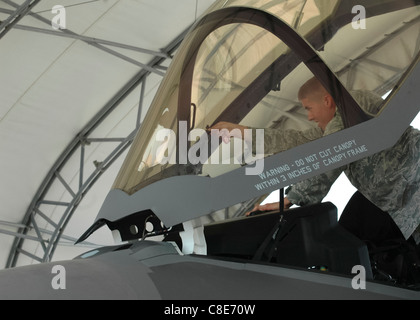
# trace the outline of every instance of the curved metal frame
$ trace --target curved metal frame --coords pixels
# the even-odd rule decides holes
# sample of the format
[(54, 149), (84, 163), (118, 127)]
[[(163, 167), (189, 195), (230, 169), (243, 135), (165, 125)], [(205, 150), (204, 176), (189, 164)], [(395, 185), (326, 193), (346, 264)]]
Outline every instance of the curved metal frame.
[[(151, 62), (137, 74), (122, 88), (116, 94), (70, 143), (52, 167), (43, 181), (28, 208), (22, 223), (15, 237), (5, 268), (16, 266), (20, 253), (40, 262), (47, 262), (51, 260), (58, 243), (63, 236), (63, 231), (81, 201), (96, 181), (130, 145), (140, 125), (139, 119), (143, 104), (144, 89), (148, 76), (156, 69), (166, 69), (160, 66), (167, 60), (171, 59), (171, 55), (177, 48), (185, 35), (186, 30), (161, 51), (167, 56), (155, 55)], [(138, 118), (136, 126), (127, 137), (119, 138), (89, 138), (90, 135), (124, 99), (141, 85), (139, 104)], [(83, 175), (85, 147), (91, 142), (119, 142), (118, 146), (100, 163), (95, 163), (97, 169), (86, 179)], [(68, 161), (77, 151), (80, 151), (79, 186), (78, 191), (73, 191), (69, 185), (59, 173), (66, 165)], [(61, 202), (45, 198), (49, 190), (55, 181), (59, 181), (69, 193), (72, 198), (70, 202)], [(63, 206), (66, 208), (58, 223), (54, 222), (39, 209), (41, 205)], [(41, 257), (22, 249), (25, 240), (39, 241), (44, 253)], [(42, 218), (54, 231), (49, 231), (39, 228), (34, 217)], [(29, 230), (35, 230), (36, 237), (27, 235)], [(165, 75), (160, 71), (159, 74)]]
[[(195, 40), (188, 52), (189, 56), (185, 58), (186, 63), (183, 67), (178, 106), (179, 120), (187, 120), (189, 128), (190, 110), (184, 106), (191, 106), (191, 95), (190, 90), (197, 51), (207, 35), (216, 29), (222, 26), (235, 23), (243, 23), (256, 25), (270, 32), (292, 49), (294, 54), (290, 54), (292, 61), (297, 55), (297, 60), (302, 61), (321, 82), (334, 98), (341, 110), (346, 128), (369, 119), (343, 85), (310, 45), (289, 25), (276, 17), (264, 11), (252, 8), (230, 7), (210, 13), (196, 28), (203, 26), (205, 31), (200, 32), (200, 37)], [(284, 57), (282, 56), (270, 66), (246, 89), (231, 104), (226, 110), (230, 114), (234, 115), (235, 120), (223, 113), (215, 122), (222, 121), (238, 121), (238, 114), (242, 113), (242, 106), (251, 100), (256, 104), (267, 92), (265, 88), (267, 79), (271, 78), (274, 69), (278, 75), (283, 72), (277, 66)], [(309, 39), (319, 39), (318, 29), (313, 34), (309, 35)], [(255, 97), (256, 87), (261, 89), (256, 91), (260, 94)]]

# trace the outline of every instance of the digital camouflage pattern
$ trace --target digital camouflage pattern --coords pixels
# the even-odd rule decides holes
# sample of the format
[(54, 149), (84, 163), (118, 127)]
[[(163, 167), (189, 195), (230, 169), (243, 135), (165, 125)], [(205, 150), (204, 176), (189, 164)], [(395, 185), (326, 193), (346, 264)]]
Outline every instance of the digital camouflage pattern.
[[(420, 240), (420, 230), (416, 231), (420, 222), (420, 170), (419, 166), (420, 148), (420, 131), (409, 126), (393, 147), (349, 164), (312, 178), (300, 182), (292, 186), (287, 194), (288, 199), (293, 203), (301, 206), (318, 203), (326, 196), (332, 185), (343, 171), (349, 180), (364, 196), (381, 209), (389, 213), (406, 238), (413, 236), (418, 244)], [(320, 137), (316, 130), (311, 129), (306, 132), (282, 132), (278, 130), (265, 130), (265, 150), (278, 149), (280, 140), (289, 141), (288, 145), (281, 145), (281, 149), (285, 150), (302, 143), (310, 141)], [(352, 92), (354, 97), (367, 113), (374, 115), (378, 113), (382, 104), (382, 99), (373, 93), (361, 92)], [(327, 126), (323, 136), (331, 134), (345, 128), (338, 110), (334, 117)], [(296, 134), (292, 139), (284, 139), (291, 134)]]

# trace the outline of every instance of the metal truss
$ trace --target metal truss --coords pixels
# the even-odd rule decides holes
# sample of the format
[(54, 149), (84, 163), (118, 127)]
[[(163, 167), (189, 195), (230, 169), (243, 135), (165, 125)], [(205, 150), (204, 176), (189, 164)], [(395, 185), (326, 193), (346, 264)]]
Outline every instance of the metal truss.
[(9, 31), (11, 30), (13, 26), (27, 14), (34, 6), (40, 2), (40, 0), (27, 0), (20, 6), (15, 5), (16, 9), (15, 11), (11, 12), (9, 17), (5, 20), (0, 23), (0, 39)]
[[(53, 36), (62, 36), (69, 37), (86, 42), (95, 47), (139, 66), (141, 70), (117, 92), (114, 96), (82, 130), (71, 142), (52, 167), (43, 181), (28, 208), (22, 223), (12, 225), (18, 228), (18, 232), (12, 232), (0, 229), (0, 233), (7, 234), (15, 237), (5, 268), (15, 267), (21, 254), (40, 262), (50, 262), (58, 244), (72, 243), (76, 240), (63, 234), (64, 229), (83, 198), (98, 179), (131, 144), (136, 133), (141, 125), (140, 120), (143, 104), (144, 90), (148, 76), (153, 73), (163, 76), (166, 69), (163, 65), (172, 55), (183, 39), (187, 31), (185, 31), (159, 52), (129, 46), (107, 41), (77, 35), (69, 30), (54, 31)], [(140, 87), (138, 114), (136, 125), (128, 136), (119, 138), (94, 138), (89, 135), (112, 113), (129, 94)], [(88, 177), (84, 177), (85, 157), (85, 149), (93, 142), (118, 142), (117, 146), (107, 155), (103, 161), (94, 163), (96, 168)], [(61, 173), (68, 163), (71, 157), (80, 153), (79, 180), (77, 191), (73, 189), (68, 181), (64, 179)], [(115, 51), (102, 45), (123, 47), (152, 55), (151, 61), (145, 65), (122, 55)], [(57, 182), (62, 185), (71, 197), (70, 201), (63, 202), (59, 200), (48, 198), (48, 191)], [(58, 206), (64, 209), (60, 219), (54, 221), (43, 212), (40, 206)], [(42, 257), (23, 249), (25, 241), (35, 241), (39, 243), (42, 249)], [(15, 28), (23, 29), (36, 32), (52, 33), (48, 30), (20, 26), (15, 24)], [(34, 13), (28, 13), (32, 16), (49, 24), (49, 21)], [(39, 221), (44, 222), (45, 228), (39, 228)], [(0, 221), (0, 225), (10, 225), (10, 222)], [(15, 6), (12, 1), (4, 0), (9, 4)], [(32, 229), (36, 235), (28, 234)]]
[[(168, 54), (163, 51), (159, 52), (124, 44), (106, 40), (83, 36), (71, 31), (72, 30), (66, 29), (54, 30), (20, 25), (14, 24), (24, 16), (20, 15), (18, 19), (13, 20), (13, 28), (16, 29), (41, 33), (80, 40), (98, 49), (106, 52), (123, 60), (133, 64), (143, 69), (161, 76), (164, 76), (165, 73), (159, 70), (159, 67), (155, 68), (152, 67), (148, 64), (144, 64), (107, 47), (110, 46), (118, 47), (144, 53), (152, 55), (156, 57), (171, 58)], [(10, 14), (10, 17), (1, 24), (6, 23), (17, 11), (21, 11), (19, 6), (12, 1), (8, 0), (4, 0), (2, 1), (16, 8), (16, 11), (6, 10), (8, 9), (0, 9), (0, 12)], [(24, 12), (49, 26), (51, 25), (51, 21), (35, 13), (29, 12), (30, 8)], [(7, 31), (11, 29), (12, 24), (7, 24)], [(1, 39), (1, 32), (0, 37)]]

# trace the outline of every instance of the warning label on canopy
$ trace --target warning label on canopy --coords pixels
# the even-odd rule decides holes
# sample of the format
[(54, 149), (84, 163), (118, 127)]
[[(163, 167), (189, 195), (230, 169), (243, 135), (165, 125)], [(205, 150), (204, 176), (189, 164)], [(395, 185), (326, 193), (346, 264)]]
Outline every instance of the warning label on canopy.
[(258, 190), (262, 190), (269, 188), (278, 184), (285, 183), (290, 180), (306, 175), (318, 170), (322, 167), (324, 168), (332, 165), (338, 164), (368, 151), (366, 145), (358, 145), (354, 139), (352, 139), (318, 152), (309, 154), (301, 158), (297, 159), (292, 163), (285, 163), (277, 167), (263, 171), (259, 176), (262, 181), (253, 186)]

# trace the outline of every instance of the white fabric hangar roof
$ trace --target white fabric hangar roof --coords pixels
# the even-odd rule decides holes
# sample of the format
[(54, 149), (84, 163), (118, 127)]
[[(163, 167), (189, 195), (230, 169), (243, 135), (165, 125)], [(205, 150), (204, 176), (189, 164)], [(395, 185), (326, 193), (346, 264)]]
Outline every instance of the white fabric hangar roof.
[[(114, 244), (109, 230), (98, 231), (89, 239), (91, 243), (74, 246), (74, 241), (92, 224), (103, 201), (112, 184), (124, 157), (125, 149), (144, 116), (171, 59), (169, 51), (174, 50), (182, 35), (201, 14), (212, 4), (214, 0), (54, 0), (33, 1), (14, 0), (1, 0), (0, 6), (0, 268), (23, 265), (44, 261), (70, 259), (95, 245)], [(56, 30), (50, 22), (65, 12), (65, 29)], [(66, 10), (51, 12), (55, 5), (62, 5)], [(63, 26), (64, 20), (54, 20)], [(56, 247), (49, 246), (57, 240)]]

